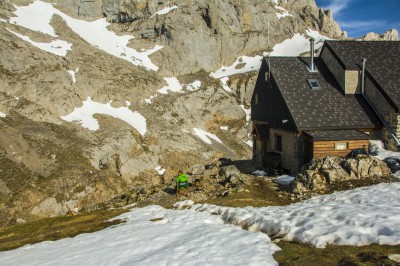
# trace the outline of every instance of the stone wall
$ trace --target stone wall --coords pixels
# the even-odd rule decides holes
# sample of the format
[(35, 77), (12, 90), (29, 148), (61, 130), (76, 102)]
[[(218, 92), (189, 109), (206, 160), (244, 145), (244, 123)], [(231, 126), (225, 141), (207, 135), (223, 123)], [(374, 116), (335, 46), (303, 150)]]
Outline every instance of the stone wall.
[[(295, 174), (298, 172), (299, 166), (303, 163), (301, 159), (303, 158), (302, 153), (303, 155), (302, 143), (301, 141), (295, 132), (291, 132), (282, 130), (274, 129), (270, 129), (270, 146), (268, 147), (268, 151), (277, 153), (282, 155), (282, 167), (289, 170), (291, 174)], [(276, 142), (275, 136), (277, 135), (282, 136), (282, 151), (275, 150), (276, 145), (275, 140)]]

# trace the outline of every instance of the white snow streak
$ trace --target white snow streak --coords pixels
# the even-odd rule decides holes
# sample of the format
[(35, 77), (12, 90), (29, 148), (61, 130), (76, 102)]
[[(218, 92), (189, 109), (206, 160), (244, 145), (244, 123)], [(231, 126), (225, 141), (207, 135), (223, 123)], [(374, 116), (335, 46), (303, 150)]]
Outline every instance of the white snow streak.
[(222, 88), (226, 91), (228, 92), (232, 92), (231, 88), (228, 85), (229, 77), (222, 77), (224, 78), (220, 78), (222, 84)]
[(222, 142), (217, 136), (213, 134), (208, 132), (201, 129), (195, 128), (193, 128), (194, 134), (198, 136), (201, 140), (210, 145), (212, 144), (212, 141), (210, 139), (214, 140), (222, 144)]
[(68, 70), (68, 72), (71, 76), (74, 83), (76, 83), (76, 73), (77, 73), (79, 69), (78, 67), (75, 71), (73, 70)]
[(7, 29), (7, 30), (15, 35), (21, 39), (44, 51), (52, 53), (59, 56), (65, 56), (72, 47), (72, 44), (62, 40), (52, 40), (52, 42), (48, 43), (44, 43), (36, 42), (32, 40), (27, 36), (25, 36)]
[(5, 116), (6, 118), (6, 114), (1, 112), (0, 113), (0, 117), (4, 118)]
[(278, 9), (279, 13), (277, 12), (276, 14), (279, 20), (280, 19), (284, 17), (291, 16), (292, 16), (287, 10), (279, 6), (275, 6), (276, 9)]
[(157, 15), (164, 15), (172, 11), (173, 10), (178, 8), (178, 6), (174, 5), (176, 6), (168, 7), (167, 7), (163, 9), (158, 11), (151, 16), (152, 17), (156, 16)]
[(92, 101), (93, 100), (89, 97), (85, 102), (84, 100), (82, 107), (75, 108), (73, 112), (65, 116), (61, 116), (61, 120), (62, 119), (69, 122), (76, 121), (82, 125), (82, 127), (87, 128), (94, 131), (99, 129), (99, 124), (97, 120), (92, 116), (95, 114), (99, 114), (108, 115), (122, 120), (126, 122), (136, 129), (143, 136), (147, 131), (146, 126), (146, 119), (142, 115), (137, 112), (133, 112), (127, 107), (115, 108), (111, 106), (111, 102), (104, 104)]

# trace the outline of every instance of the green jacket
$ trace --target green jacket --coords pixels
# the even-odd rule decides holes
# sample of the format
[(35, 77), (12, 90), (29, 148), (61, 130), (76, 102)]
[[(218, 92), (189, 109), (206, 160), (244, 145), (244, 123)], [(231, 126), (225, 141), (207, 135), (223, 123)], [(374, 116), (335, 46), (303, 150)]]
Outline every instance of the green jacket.
[(188, 179), (185, 173), (183, 173), (179, 175), (176, 180), (177, 185), (179, 188), (180, 189), (186, 188), (187, 186)]

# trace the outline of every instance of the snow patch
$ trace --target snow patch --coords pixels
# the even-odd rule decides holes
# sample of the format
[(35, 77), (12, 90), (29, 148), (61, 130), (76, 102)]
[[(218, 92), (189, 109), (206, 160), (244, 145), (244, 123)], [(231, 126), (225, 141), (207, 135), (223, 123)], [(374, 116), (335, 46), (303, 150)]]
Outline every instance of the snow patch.
[(322, 249), (328, 244), (341, 245), (351, 245), (358, 246), (374, 244), (383, 245), (400, 245), (400, 239), (400, 192), (400, 183), (387, 183), (337, 193), (329, 195), (318, 196), (302, 202), (280, 207), (266, 207), (258, 208), (248, 207), (244, 209), (223, 207), (204, 204), (194, 205), (191, 209), (199, 211), (205, 211), (211, 213), (217, 213), (225, 222), (237, 225), (246, 225), (249, 231), (262, 231), (269, 235), (279, 235), (286, 241), (294, 241), (309, 244)]
[(222, 84), (222, 88), (226, 91), (228, 92), (232, 92), (231, 88), (228, 85), (229, 77), (224, 77), (220, 79)]
[(242, 108), (246, 115), (246, 122), (249, 123), (251, 118), (251, 108), (246, 109), (244, 106), (245, 105), (240, 105), (241, 109)]
[(99, 124), (97, 120), (92, 116), (95, 114), (109, 115), (115, 118), (120, 119), (126, 122), (136, 129), (142, 136), (147, 132), (146, 125), (146, 119), (142, 115), (137, 112), (132, 112), (129, 108), (125, 107), (116, 108), (111, 106), (111, 102), (104, 104), (92, 101), (91, 97), (88, 97), (86, 101), (83, 101), (83, 107), (75, 108), (73, 112), (65, 116), (61, 116), (61, 120), (62, 119), (69, 122), (76, 121), (84, 127), (89, 129), (95, 131), (99, 129)]
[(165, 173), (166, 169), (161, 167), (162, 166), (158, 166), (154, 169), (158, 172), (159, 175), (163, 175)]
[(186, 88), (186, 90), (191, 91), (195, 91), (199, 89), (200, 89), (201, 85), (202, 84), (200, 80), (197, 80), (189, 84), (184, 84), (184, 85)]
[(4, 19), (0, 18), (0, 22), (2, 22), (7, 23), (8, 21)]
[(68, 70), (68, 72), (71, 76), (74, 83), (76, 83), (76, 73), (77, 73), (79, 69), (78, 67), (75, 71), (73, 70)]
[(72, 44), (62, 40), (53, 40), (49, 43), (44, 43), (36, 42), (32, 40), (27, 36), (25, 36), (7, 29), (7, 30), (23, 40), (44, 51), (52, 53), (59, 56), (65, 56), (72, 47)]
[(220, 129), (226, 131), (230, 128), (227, 126), (220, 126)]
[(0, 117), (2, 118), (6, 117), (6, 114), (1, 112), (0, 113)]
[(162, 8), (164, 9), (158, 11), (151, 16), (152, 17), (153, 17), (157, 15), (164, 15), (178, 8), (179, 7), (175, 5), (171, 7)]
[(255, 170), (257, 171), (252, 172), (252, 175), (259, 176), (267, 176), (268, 175), (265, 171), (259, 170)]
[(304, 52), (309, 51), (310, 44), (309, 40), (310, 36), (316, 40), (315, 45), (315, 49), (319, 49), (323, 44), (323, 40), (330, 40), (330, 38), (322, 35), (317, 31), (309, 29), (306, 31), (306, 35), (297, 33), (291, 38), (286, 40), (281, 43), (277, 44), (273, 47), (273, 51), (269, 54), (272, 56), (297, 56)]
[(252, 57), (246, 56), (241, 56), (230, 66), (224, 66), (222, 67), (218, 70), (210, 74), (211, 77), (218, 79), (236, 74), (245, 73), (252, 71), (257, 70), (260, 68), (263, 57), (261, 56), (256, 56)]
[(194, 134), (198, 136), (201, 140), (210, 145), (212, 144), (212, 141), (210, 139), (214, 140), (222, 144), (222, 142), (217, 136), (213, 134), (197, 128), (193, 128), (194, 132)]
[(286, 186), (287, 185), (289, 185), (295, 178), (295, 177), (287, 175), (284, 175), (280, 176), (273, 180), (275, 183)]
[(284, 17), (291, 16), (292, 16), (287, 10), (279, 6), (275, 6), (276, 9), (278, 9), (278, 12), (276, 14), (279, 20), (280, 19)]
[(253, 141), (252, 140), (248, 140), (244, 142), (248, 145), (248, 146), (253, 147)]
[(183, 88), (179, 81), (176, 77), (172, 77), (170, 78), (164, 78), (164, 79), (168, 84), (168, 85), (163, 87), (157, 91), (162, 94), (168, 94), (168, 91), (177, 92), (181, 92)]
[[(151, 54), (163, 48), (162, 46), (157, 45), (152, 49), (143, 52), (139, 52), (136, 50), (127, 46), (130, 40), (134, 37), (130, 35), (119, 36), (107, 29), (108, 23), (105, 18), (89, 22), (75, 19), (65, 14), (53, 7), (51, 3), (47, 3), (37, 0), (27, 6), (16, 7), (16, 17), (11, 18), (10, 22), (27, 28), (35, 31), (39, 31), (50, 35), (56, 37), (53, 27), (50, 25), (50, 21), (53, 15), (56, 14), (60, 16), (66, 21), (67, 25), (83, 39), (95, 47), (104, 51), (109, 54), (127, 61), (137, 66), (141, 66), (147, 69), (157, 71), (159, 67), (152, 63), (149, 57)], [(36, 15), (40, 13), (40, 17)]]

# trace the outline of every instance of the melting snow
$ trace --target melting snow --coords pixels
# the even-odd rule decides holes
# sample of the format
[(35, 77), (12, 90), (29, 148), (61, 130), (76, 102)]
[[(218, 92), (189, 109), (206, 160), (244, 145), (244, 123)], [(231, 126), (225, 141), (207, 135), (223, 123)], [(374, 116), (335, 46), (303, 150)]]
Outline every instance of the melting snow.
[(263, 56), (256, 56), (252, 57), (246, 56), (241, 56), (230, 66), (224, 66), (222, 67), (218, 70), (209, 74), (214, 78), (221, 78), (230, 76), (235, 74), (244, 73), (256, 70), (258, 71), (260, 67)]
[(178, 6), (174, 5), (176, 6), (168, 7), (167, 7), (163, 9), (158, 11), (151, 16), (152, 17), (156, 16), (157, 15), (164, 15), (172, 11), (173, 10), (178, 8)]
[(109, 115), (115, 118), (121, 119), (129, 124), (137, 130), (143, 136), (146, 132), (146, 119), (142, 115), (137, 112), (132, 112), (129, 108), (125, 107), (115, 108), (111, 106), (111, 102), (104, 104), (92, 101), (90, 97), (85, 101), (83, 101), (83, 107), (75, 108), (73, 112), (65, 116), (61, 116), (61, 119), (70, 122), (74, 121), (78, 121), (83, 127), (94, 131), (99, 129), (99, 124), (97, 120), (92, 115), (97, 114)]
[(287, 185), (292, 182), (295, 178), (295, 177), (287, 175), (284, 175), (280, 176), (273, 180), (276, 183), (282, 185)]
[(200, 80), (197, 80), (189, 84), (184, 84), (186, 88), (186, 90), (191, 91), (195, 91), (199, 89), (200, 89), (201, 85), (202, 84)]
[(249, 122), (250, 122), (251, 116), (251, 108), (247, 109), (243, 106), (245, 105), (240, 105), (241, 109), (242, 108), (246, 115), (246, 121)]
[(44, 51), (52, 53), (59, 56), (66, 56), (67, 52), (72, 49), (72, 44), (62, 40), (53, 40), (52, 42), (48, 43), (42, 43), (33, 41), (27, 36), (22, 35), (18, 33), (8, 30), (8, 31), (12, 33), (21, 39)]
[(373, 244), (386, 245), (400, 245), (400, 194), (400, 183), (392, 183), (390, 184), (381, 184), (328, 195), (318, 196), (303, 202), (280, 207), (244, 208), (233, 208), (208, 205), (194, 205), (191, 209), (213, 213), (217, 213), (225, 222), (237, 225), (246, 225), (249, 231), (261, 231), (271, 235), (280, 235), (287, 241), (296, 241), (309, 244), (319, 248), (324, 248), (327, 244), (360, 246)]
[(248, 146), (253, 147), (253, 141), (252, 140), (248, 140), (244, 142), (248, 145)]
[(68, 72), (71, 76), (74, 83), (76, 83), (76, 76), (75, 76), (79, 69), (78, 67), (75, 71), (73, 70), (68, 70)]
[(279, 6), (275, 6), (275, 8), (279, 10), (279, 13), (276, 13), (276, 14), (279, 20), (280, 19), (284, 17), (291, 16), (292, 16), (287, 10)]
[[(27, 6), (18, 7), (15, 13), (17, 17), (11, 18), (10, 22), (30, 29), (35, 31), (39, 31), (50, 35), (56, 37), (53, 27), (50, 25), (50, 21), (53, 15), (56, 14), (62, 17), (66, 22), (68, 26), (82, 38), (92, 45), (112, 55), (125, 60), (137, 66), (142, 66), (150, 70), (158, 71), (158, 66), (152, 63), (149, 56), (164, 47), (157, 45), (152, 49), (143, 52), (139, 52), (134, 49), (127, 47), (129, 40), (134, 37), (129, 35), (120, 36), (111, 31), (106, 28), (110, 24), (106, 22), (105, 18), (90, 22), (80, 20), (72, 18), (56, 9), (49, 3), (45, 3), (38, 0)], [(40, 17), (36, 15), (40, 13)]]
[(0, 113), (0, 117), (4, 118), (5, 116), (6, 118), (6, 114), (1, 112)]
[(272, 56), (297, 56), (304, 52), (309, 51), (310, 47), (309, 37), (313, 37), (316, 40), (315, 45), (315, 49), (317, 49), (323, 45), (323, 40), (329, 40), (329, 38), (320, 34), (319, 32), (309, 29), (305, 32), (307, 36), (297, 33), (290, 39), (285, 40), (281, 43), (277, 44), (273, 47), (273, 51), (269, 54)]
[(183, 88), (179, 81), (176, 77), (172, 77), (170, 78), (164, 78), (164, 79), (168, 84), (168, 85), (158, 90), (159, 93), (164, 94), (168, 94), (168, 91), (177, 92), (181, 92)]
[(125, 219), (126, 223), (111, 227), (95, 233), (82, 234), (75, 237), (54, 241), (48, 241), (27, 246), (11, 251), (0, 252), (0, 260), (3, 265), (137, 265), (278, 265), (272, 255), (280, 249), (275, 244), (271, 243), (269, 237), (261, 233), (254, 233), (243, 230), (236, 226), (224, 224), (220, 217), (206, 213), (201, 213), (190, 210), (175, 210), (165, 209), (159, 206), (149, 206), (144, 208), (134, 209), (114, 219)]
[[(384, 145), (382, 141), (378, 140), (371, 140), (369, 141), (371, 145), (371, 146), (376, 148), (377, 155), (374, 157), (376, 157), (381, 160), (383, 160), (388, 157), (396, 157), (400, 159), (400, 152), (389, 151), (389, 150), (384, 149)], [(400, 171), (397, 171), (397, 172), (392, 175), (400, 179)]]
[(165, 173), (166, 169), (161, 167), (162, 166), (158, 166), (154, 169), (158, 172), (159, 175), (163, 175)]
[(259, 176), (267, 176), (267, 173), (265, 171), (259, 170), (255, 170), (257, 171), (252, 172), (252, 175)]
[(212, 139), (222, 144), (222, 142), (217, 136), (213, 134), (197, 128), (193, 128), (194, 132), (194, 134), (198, 136), (200, 139), (206, 143), (211, 145), (212, 143), (213, 142), (209, 139)]
[(227, 83), (228, 83), (229, 77), (224, 77), (220, 79), (222, 84), (222, 88), (226, 91), (228, 92), (232, 92), (231, 88), (229, 87)]

